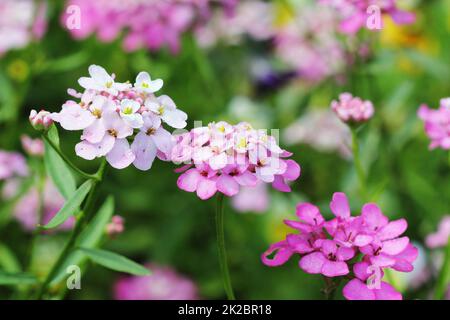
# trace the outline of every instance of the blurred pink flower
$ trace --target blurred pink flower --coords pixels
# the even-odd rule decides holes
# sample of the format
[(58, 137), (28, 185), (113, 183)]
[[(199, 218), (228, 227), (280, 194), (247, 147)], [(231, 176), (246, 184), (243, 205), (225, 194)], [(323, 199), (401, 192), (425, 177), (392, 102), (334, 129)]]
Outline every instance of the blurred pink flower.
[(428, 235), (425, 240), (427, 247), (434, 249), (434, 248), (445, 247), (447, 244), (449, 240), (450, 234), (450, 215), (446, 215), (441, 221), (436, 232)]
[(450, 98), (445, 98), (440, 100), (440, 105), (439, 109), (435, 110), (431, 109), (426, 105), (421, 105), (418, 111), (418, 115), (420, 119), (424, 121), (425, 129), (426, 133), (431, 141), (430, 145), (430, 149), (438, 148), (438, 147), (446, 150), (450, 150)]
[[(95, 33), (101, 41), (110, 42), (124, 34), (123, 47), (128, 51), (134, 51), (140, 48), (145, 47), (153, 51), (168, 46), (172, 53), (177, 53), (180, 48), (180, 39), (183, 34), (192, 28), (197, 21), (205, 19), (210, 16), (210, 0), (167, 0), (163, 1), (157, 0), (68, 0), (66, 6), (69, 7), (74, 5), (80, 7), (81, 19), (81, 28), (72, 28), (68, 23), (71, 13), (65, 13), (61, 18), (62, 23), (76, 39), (83, 39)], [(226, 8), (232, 9), (235, 5), (235, 0), (216, 1)]]
[(2, 0), (0, 3), (0, 55), (12, 49), (19, 49), (25, 47), (33, 38), (40, 39), (46, 31), (46, 2), (42, 1), (39, 5), (38, 2), (33, 0)]
[(114, 286), (114, 297), (118, 300), (194, 300), (198, 299), (198, 291), (194, 282), (186, 277), (179, 274), (171, 268), (154, 264), (147, 264), (148, 268), (152, 271), (152, 274), (148, 276), (130, 276), (119, 279)]
[(111, 220), (111, 222), (106, 225), (106, 231), (108, 235), (108, 236), (113, 237), (123, 232), (124, 230), (124, 218), (118, 215), (114, 215)]
[(252, 187), (241, 187), (240, 191), (238, 194), (231, 198), (231, 204), (236, 211), (241, 212), (252, 212), (261, 213), (267, 211), (268, 207), (269, 207), (270, 197), (266, 183), (259, 182), (256, 186)]
[(16, 177), (22, 177), (28, 175), (28, 167), (25, 158), (19, 153), (15, 152), (11, 152), (3, 150), (0, 150), (0, 180), (4, 180)]
[(206, 127), (197, 127), (186, 133), (177, 136), (177, 143), (172, 150), (172, 162), (183, 162), (187, 164), (176, 171), (183, 172), (178, 179), (177, 183), (179, 188), (188, 192), (196, 192), (198, 197), (203, 200), (210, 198), (218, 191), (230, 197), (239, 193), (240, 187), (254, 187), (259, 181), (272, 184), (275, 189), (284, 192), (290, 192), (291, 190), (287, 182), (296, 180), (300, 175), (300, 167), (294, 160), (288, 159), (292, 154), (280, 148), (274, 137), (267, 134), (265, 130), (254, 130), (249, 123), (242, 122), (234, 126), (222, 121), (215, 123), (211, 123)]
[(299, 77), (313, 83), (316, 83), (330, 77), (335, 77), (342, 74), (349, 62), (349, 58), (344, 46), (338, 38), (336, 13), (325, 6), (302, 6), (294, 8), (294, 17), (278, 29), (275, 36), (275, 53), (281, 60), (297, 71)]
[(222, 41), (228, 44), (236, 44), (241, 42), (246, 35), (257, 41), (267, 40), (274, 36), (275, 32), (274, 27), (274, 22), (273, 5), (268, 2), (256, 0), (240, 1), (236, 1), (238, 4), (231, 13), (221, 10), (216, 10), (207, 23), (203, 24), (196, 28), (195, 33), (198, 43), (203, 47), (210, 47)]
[[(344, 288), (344, 296), (348, 299), (401, 299), (401, 294), (397, 292), (388, 284), (381, 281), (383, 274), (383, 269), (390, 268), (403, 272), (410, 272), (414, 269), (412, 264), (418, 256), (418, 250), (412, 245), (407, 237), (400, 237), (406, 230), (407, 224), (404, 219), (390, 221), (382, 213), (376, 204), (370, 203), (363, 206), (361, 216), (352, 217), (350, 207), (345, 193), (335, 192), (329, 206), (335, 218), (325, 221), (318, 208), (310, 203), (302, 203), (297, 206), (296, 214), (299, 220), (285, 220), (285, 224), (294, 229), (299, 230), (299, 234), (288, 234), (284, 240), (270, 246), (267, 251), (262, 254), (262, 262), (269, 266), (278, 266), (284, 264), (292, 255), (297, 254), (301, 255), (299, 266), (306, 272), (312, 274), (321, 274), (327, 277), (352, 276), (348, 263), (353, 257), (361, 255), (360, 264), (355, 264), (353, 271), (354, 278)], [(369, 279), (370, 273), (374, 273), (370, 279), (377, 286), (372, 288), (372, 282), (368, 283), (362, 282)], [(376, 274), (375, 270), (381, 271)]]
[[(19, 199), (13, 210), (14, 216), (26, 231), (32, 231), (36, 228), (38, 224), (47, 224), (62, 207), (65, 201), (63, 197), (51, 182), (47, 180), (44, 187), (43, 193), (41, 196), (36, 186), (29, 189), (26, 194)], [(19, 191), (20, 185), (20, 180), (8, 180), (3, 189), (3, 197), (7, 199), (16, 196)], [(56, 229), (59, 230), (70, 230), (74, 225), (76, 219), (72, 216)], [(42, 220), (39, 222), (40, 210), (42, 215)]]
[(331, 104), (331, 108), (343, 122), (350, 122), (348, 123), (357, 122), (355, 123), (368, 121), (373, 115), (374, 113), (374, 108), (372, 102), (368, 100), (363, 101), (360, 97), (354, 97), (349, 93), (343, 93), (339, 95), (339, 101), (333, 100)]
[[(319, 151), (337, 151), (341, 157), (347, 159), (351, 158), (352, 154), (349, 147), (351, 143), (351, 134), (349, 128), (341, 122), (335, 114), (329, 110), (313, 110), (306, 113), (284, 130), (283, 141), (288, 145), (290, 145), (302, 143), (310, 145)], [(321, 128), (321, 130), (316, 130), (316, 128)]]
[(26, 135), (22, 135), (21, 138), (22, 147), (26, 152), (28, 154), (34, 156), (42, 156), (44, 153), (44, 144), (42, 140), (38, 138), (34, 139)]
[(352, 34), (358, 32), (361, 28), (365, 28), (369, 17), (370, 13), (367, 13), (369, 7), (373, 5), (379, 8), (381, 14), (389, 15), (396, 24), (410, 24), (415, 22), (415, 14), (410, 12), (405, 11), (398, 9), (397, 0), (318, 0), (318, 2), (332, 7), (338, 11), (341, 19), (340, 24), (340, 29), (343, 33)]

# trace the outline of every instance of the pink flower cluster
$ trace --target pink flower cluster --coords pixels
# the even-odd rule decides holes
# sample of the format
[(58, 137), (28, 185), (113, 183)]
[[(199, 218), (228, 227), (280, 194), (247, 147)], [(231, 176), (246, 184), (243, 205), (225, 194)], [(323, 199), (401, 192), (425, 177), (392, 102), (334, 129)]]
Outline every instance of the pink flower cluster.
[[(29, 177), (30, 171), (25, 158), (19, 153), (0, 150), (0, 180), (5, 180), (1, 192), (1, 197), (5, 200), (10, 200), (20, 196), (16, 201), (13, 210), (14, 216), (27, 232), (34, 230), (39, 223), (44, 224), (51, 220), (64, 204), (64, 199), (52, 183), (48, 179), (43, 187), (41, 195), (38, 188), (34, 186), (27, 190), (23, 195), (19, 195), (24, 183), (25, 178)], [(64, 224), (59, 227), (59, 230), (66, 230), (72, 227), (75, 220), (72, 216)], [(40, 153), (42, 150), (38, 139), (32, 141), (33, 146), (31, 151)], [(38, 212), (42, 212), (42, 218)]]
[(428, 136), (431, 140), (430, 149), (441, 148), (446, 150), (450, 150), (450, 98), (445, 98), (440, 100), (440, 108), (436, 110), (430, 109), (427, 105), (423, 105), (419, 108), (418, 113), (419, 118), (424, 121), (425, 126), (425, 130)]
[(299, 77), (313, 83), (319, 82), (327, 78), (341, 75), (350, 61), (348, 53), (343, 44), (338, 38), (336, 18), (336, 13), (325, 6), (320, 7), (301, 4), (292, 8), (293, 12), (293, 17), (276, 30), (275, 41), (275, 54), (284, 62), (296, 70)]
[(44, 0), (39, 4), (33, 0), (23, 0), (19, 1), (15, 0), (2, 0), (0, 3), (0, 55), (12, 49), (19, 49), (25, 47), (32, 39), (40, 39), (46, 31), (46, 4)]
[(153, 272), (150, 276), (139, 276), (123, 277), (117, 281), (114, 287), (114, 296), (116, 300), (198, 300), (198, 292), (197, 287), (194, 282), (184, 276), (181, 275), (171, 268), (154, 264), (148, 264), (148, 268)]
[(374, 108), (372, 102), (368, 100), (363, 101), (360, 97), (354, 97), (349, 93), (343, 93), (339, 95), (339, 101), (333, 100), (331, 104), (331, 108), (343, 122), (355, 123), (364, 122), (368, 120), (373, 116), (374, 112)]
[[(83, 130), (81, 141), (75, 148), (77, 155), (89, 161), (104, 155), (113, 168), (122, 169), (133, 163), (135, 167), (141, 170), (149, 170), (156, 156), (166, 161), (173, 145), (172, 136), (161, 124), (165, 123), (174, 128), (184, 128), (186, 124), (187, 114), (178, 109), (172, 99), (165, 94), (158, 97), (153, 94), (162, 88), (164, 82), (160, 79), (152, 80), (147, 72), (139, 73), (134, 84), (115, 82), (114, 75), (109, 75), (102, 67), (92, 64), (89, 68), (90, 77), (83, 77), (79, 79), (79, 84), (86, 90), (82, 93), (78, 93), (73, 90), (69, 90), (70, 94), (82, 101), (78, 103), (72, 100), (65, 102), (60, 112), (51, 114), (51, 119), (59, 123), (65, 130)], [(131, 147), (127, 140), (134, 137)]]
[[(376, 204), (370, 203), (364, 205), (360, 216), (352, 217), (346, 194), (335, 192), (329, 206), (335, 217), (327, 222), (324, 218), (317, 207), (309, 203), (302, 203), (297, 206), (296, 214), (299, 221), (286, 220), (285, 224), (294, 229), (298, 230), (300, 234), (288, 234), (285, 240), (273, 244), (262, 256), (263, 263), (269, 266), (278, 266), (284, 264), (294, 254), (302, 255), (299, 264), (301, 269), (310, 274), (321, 274), (327, 278), (344, 276), (353, 278), (344, 286), (343, 293), (348, 300), (362, 299), (367, 300), (402, 299), (402, 296), (389, 284), (382, 281), (383, 269), (390, 268), (403, 272), (409, 272), (413, 270), (412, 262), (417, 258), (418, 250), (410, 242), (408, 237), (401, 236), (407, 228), (407, 223), (405, 219), (389, 221)], [(274, 253), (273, 258), (268, 257)]]
[(367, 21), (369, 17), (370, 13), (367, 12), (369, 7), (373, 5), (379, 8), (381, 14), (389, 15), (396, 24), (410, 24), (415, 22), (415, 15), (416, 14), (398, 9), (397, 0), (385, 0), (381, 1), (377, 0), (318, 0), (320, 3), (331, 6), (337, 10), (341, 16), (340, 29), (343, 33), (349, 34), (353, 34), (357, 32), (362, 28), (366, 27)]
[(274, 137), (267, 134), (266, 130), (254, 130), (249, 123), (243, 122), (233, 126), (223, 121), (217, 123), (211, 123), (205, 127), (196, 127), (189, 132), (176, 136), (177, 142), (172, 151), (172, 161), (187, 164), (176, 171), (182, 172), (177, 183), (179, 188), (189, 192), (196, 192), (199, 198), (204, 200), (210, 198), (218, 191), (228, 196), (233, 196), (237, 194), (241, 186), (255, 187), (259, 181), (267, 183), (272, 183), (273, 187), (284, 192), (292, 191), (286, 182), (296, 180), (300, 174), (300, 167), (294, 160), (288, 159), (292, 154), (280, 148)]
[[(166, 46), (174, 53), (178, 52), (180, 48), (180, 39), (182, 35), (193, 27), (196, 23), (204, 20), (209, 17), (210, 0), (98, 0), (94, 1), (86, 0), (68, 0), (67, 9), (61, 19), (63, 24), (75, 38), (82, 39), (94, 34), (102, 41), (109, 42), (119, 37), (124, 32), (123, 48), (128, 51), (134, 51), (143, 47), (153, 50)], [(74, 6), (79, 9), (81, 16), (81, 25), (77, 27), (72, 27), (71, 16), (73, 12), (69, 9)], [(235, 6), (235, 0), (222, 0), (216, 2), (222, 4), (226, 8)]]

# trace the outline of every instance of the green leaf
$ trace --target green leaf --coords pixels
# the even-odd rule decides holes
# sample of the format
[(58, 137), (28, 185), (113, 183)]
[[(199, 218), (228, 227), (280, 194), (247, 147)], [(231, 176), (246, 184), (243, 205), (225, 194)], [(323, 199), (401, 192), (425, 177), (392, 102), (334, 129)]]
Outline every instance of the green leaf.
[(21, 267), (19, 262), (14, 254), (7, 246), (2, 243), (0, 243), (0, 265), (2, 269), (8, 272), (17, 272), (21, 271)]
[(12, 285), (29, 284), (33, 284), (38, 282), (36, 277), (32, 275), (24, 273), (10, 273), (2, 271), (0, 271), (0, 285)]
[[(45, 142), (45, 149), (44, 160), (46, 169), (49, 175), (57, 188), (61, 193), (66, 200), (70, 199), (71, 196), (75, 193), (76, 189), (76, 183), (73, 174), (64, 161), (58, 154), (50, 145), (47, 141), (43, 141)], [(59, 139), (57, 130), (54, 124), (49, 131), (48, 134), (49, 139), (59, 146)]]
[(146, 268), (139, 264), (125, 257), (120, 255), (113, 252), (103, 250), (84, 248), (82, 247), (78, 249), (85, 254), (93, 261), (105, 267), (116, 271), (128, 273), (135, 275), (141, 275), (139, 276), (149, 275), (150, 271)]
[(65, 222), (70, 216), (74, 215), (78, 208), (80, 206), (92, 187), (93, 184), (91, 180), (88, 180), (78, 188), (73, 195), (64, 205), (58, 212), (51, 220), (47, 225), (43, 226), (44, 229), (49, 229), (54, 228)]
[[(106, 200), (92, 220), (82, 232), (79, 237), (77, 244), (77, 246), (87, 248), (94, 248), (98, 245), (105, 231), (105, 227), (110, 221), (114, 211), (114, 198), (111, 196)], [(67, 275), (66, 271), (68, 266), (73, 265), (81, 265), (85, 261), (85, 256), (80, 250), (74, 250), (68, 257), (56, 274), (56, 275), (50, 284), (56, 284)]]
[(450, 236), (447, 245), (445, 249), (445, 257), (438, 278), (435, 293), (435, 299), (443, 299), (446, 292), (448, 288), (448, 284), (450, 283)]

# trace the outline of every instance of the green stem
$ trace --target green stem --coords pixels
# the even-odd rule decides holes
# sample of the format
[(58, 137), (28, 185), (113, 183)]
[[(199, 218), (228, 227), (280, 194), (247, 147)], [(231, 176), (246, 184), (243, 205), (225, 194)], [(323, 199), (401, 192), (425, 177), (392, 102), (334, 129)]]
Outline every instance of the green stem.
[(356, 129), (352, 128), (351, 127), (352, 141), (352, 147), (353, 159), (358, 179), (359, 183), (360, 191), (363, 200), (367, 200), (366, 197), (367, 197), (366, 188), (366, 176), (360, 159), (359, 146), (357, 134)]
[(445, 249), (445, 254), (443, 263), (439, 274), (435, 291), (435, 295), (434, 297), (436, 300), (441, 299), (443, 299), (445, 294), (448, 289), (448, 287), (450, 280), (450, 238), (449, 236), (448, 242)]
[(70, 237), (63, 249), (57, 260), (48, 274), (43, 283), (37, 295), (37, 299), (42, 299), (52, 281), (59, 271), (74, 248), (79, 236), (85, 225), (92, 218), (93, 212), (94, 201), (98, 184), (102, 181), (105, 169), (106, 164), (103, 160), (95, 176), (99, 178), (93, 181), (93, 185), (88, 195), (76, 224)]
[(219, 259), (224, 287), (228, 300), (235, 300), (235, 298), (232, 287), (228, 268), (226, 252), (225, 244), (224, 231), (224, 219), (223, 200), (224, 196), (222, 193), (218, 193), (217, 197), (216, 216), (216, 230)]
[(44, 139), (58, 154), (69, 167), (81, 176), (87, 179), (91, 179), (99, 182), (99, 178), (98, 173), (94, 174), (90, 174), (83, 171), (70, 161), (70, 160), (60, 149), (51, 139), (50, 140), (48, 136), (46, 133), (42, 135)]

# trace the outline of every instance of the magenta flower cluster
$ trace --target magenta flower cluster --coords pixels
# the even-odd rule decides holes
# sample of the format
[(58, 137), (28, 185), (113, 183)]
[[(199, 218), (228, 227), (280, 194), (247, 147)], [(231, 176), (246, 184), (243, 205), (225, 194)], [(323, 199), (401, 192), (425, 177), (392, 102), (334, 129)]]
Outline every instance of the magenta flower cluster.
[(273, 136), (267, 134), (266, 130), (257, 130), (252, 128), (250, 124), (243, 122), (233, 126), (223, 121), (217, 123), (211, 123), (207, 126), (194, 128), (189, 132), (176, 136), (177, 142), (172, 151), (172, 161), (186, 164), (176, 171), (183, 172), (178, 180), (178, 187), (183, 190), (196, 193), (203, 200), (212, 197), (217, 191), (229, 196), (235, 196), (239, 191), (241, 186), (255, 187), (259, 181), (272, 184), (274, 188), (284, 192), (291, 192), (287, 182), (296, 180), (300, 174), (300, 167), (294, 160), (288, 159), (292, 154), (280, 148)]
[(427, 105), (422, 105), (419, 109), (418, 114), (419, 118), (423, 120), (425, 127), (426, 134), (427, 134), (431, 141), (430, 145), (430, 149), (441, 148), (445, 150), (450, 150), (450, 98), (445, 98), (440, 100), (440, 105), (439, 109), (434, 110), (429, 108)]
[(273, 244), (262, 256), (263, 263), (269, 266), (278, 266), (287, 262), (292, 255), (297, 254), (301, 256), (299, 263), (300, 268), (309, 274), (321, 274), (327, 278), (344, 277), (352, 279), (344, 286), (343, 293), (348, 300), (374, 300), (401, 299), (402, 297), (390, 284), (382, 281), (383, 270), (389, 268), (403, 272), (409, 272), (413, 270), (413, 261), (417, 258), (418, 250), (410, 242), (409, 238), (401, 235), (407, 230), (407, 223), (405, 219), (390, 221), (375, 203), (365, 203), (359, 216), (352, 216), (347, 198), (344, 193), (336, 192), (333, 196), (330, 208), (335, 217), (327, 222), (324, 218), (317, 207), (309, 203), (302, 203), (297, 206), (296, 214), (299, 221), (286, 220), (285, 224), (300, 232), (296, 234), (288, 234), (285, 240)]
[[(155, 158), (167, 160), (172, 147), (172, 135), (163, 127), (163, 123), (174, 128), (182, 128), (186, 126), (187, 114), (178, 109), (172, 99), (168, 95), (155, 96), (155, 92), (162, 88), (164, 82), (160, 79), (152, 80), (147, 72), (139, 73), (134, 84), (116, 82), (114, 75), (110, 75), (102, 67), (92, 64), (89, 68), (90, 77), (83, 77), (79, 79), (79, 84), (86, 90), (82, 93), (78, 93), (73, 90), (69, 90), (70, 94), (82, 101), (78, 102), (70, 100), (63, 104), (61, 112), (51, 114), (51, 119), (60, 124), (65, 130), (83, 130), (81, 141), (75, 148), (77, 155), (87, 160), (91, 160), (104, 156), (113, 168), (122, 169), (133, 163), (135, 167), (141, 170), (146, 170), (150, 169)], [(131, 147), (128, 139), (134, 138)], [(42, 110), (38, 115), (46, 112)]]
[(333, 100), (331, 104), (331, 108), (337, 115), (342, 121), (351, 123), (353, 122), (357, 123), (364, 122), (368, 120), (373, 116), (374, 112), (374, 108), (372, 102), (368, 100), (365, 101), (358, 97), (354, 97), (349, 93), (343, 93), (339, 95), (339, 101)]
[(365, 28), (371, 11), (367, 12), (371, 5), (377, 8), (381, 14), (388, 15), (392, 18), (394, 22), (401, 25), (414, 23), (416, 18), (414, 13), (402, 10), (398, 8), (397, 0), (385, 0), (381, 1), (377, 0), (318, 0), (320, 3), (334, 7), (339, 13), (341, 18), (340, 27), (341, 32), (349, 34), (353, 34), (359, 31), (360, 29)]

